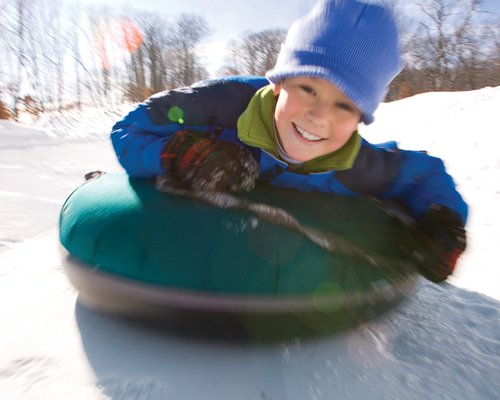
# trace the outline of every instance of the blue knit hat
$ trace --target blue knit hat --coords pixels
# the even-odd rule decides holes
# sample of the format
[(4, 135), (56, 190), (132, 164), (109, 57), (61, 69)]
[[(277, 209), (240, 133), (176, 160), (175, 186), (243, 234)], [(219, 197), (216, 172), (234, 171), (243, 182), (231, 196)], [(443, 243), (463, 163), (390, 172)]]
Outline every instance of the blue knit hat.
[(353, 101), (362, 113), (362, 120), (366, 125), (374, 121), (373, 114), (386, 94), (391, 81), (401, 71), (402, 65), (397, 24), (391, 11), (379, 5), (365, 3), (355, 0), (320, 0), (308, 14), (296, 21), (289, 30), (274, 68), (265, 74), (271, 82), (276, 84), (289, 77), (305, 76), (322, 78), (331, 82)]

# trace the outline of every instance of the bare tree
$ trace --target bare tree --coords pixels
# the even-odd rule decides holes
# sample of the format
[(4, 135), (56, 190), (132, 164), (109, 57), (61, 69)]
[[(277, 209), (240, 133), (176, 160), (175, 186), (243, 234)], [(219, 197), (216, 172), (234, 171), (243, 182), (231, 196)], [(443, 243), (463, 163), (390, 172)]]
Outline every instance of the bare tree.
[(128, 98), (134, 101), (139, 101), (154, 93), (173, 87), (188, 85), (195, 81), (206, 77), (207, 73), (201, 65), (196, 51), (198, 44), (202, 41), (209, 31), (208, 26), (204, 19), (198, 16), (189, 14), (183, 14), (172, 23), (163, 16), (153, 13), (142, 12), (134, 15), (133, 20), (140, 32), (133, 30), (127, 33), (125, 42), (129, 44), (138, 43), (137, 35), (140, 35), (140, 42), (131, 53), (128, 65), (128, 81), (126, 94)]
[(82, 32), (83, 25), (80, 21), (84, 18), (83, 10), (78, 6), (74, 6), (69, 12), (69, 16), (68, 19), (72, 27), (69, 31), (68, 38), (68, 45), (73, 63), (74, 86), (75, 88), (74, 92), (76, 97), (75, 102), (78, 109), (82, 109), (83, 99), (83, 73), (88, 73), (88, 71), (84, 64), (82, 56), (80, 43), (83, 37)]
[(46, 47), (47, 54), (50, 58), (51, 63), (53, 67), (56, 81), (56, 92), (55, 97), (58, 111), (62, 112), (64, 108), (65, 98), (64, 99), (65, 85), (65, 57), (70, 47), (67, 40), (69, 29), (62, 14), (62, 4), (60, 0), (49, 0), (46, 5), (48, 10), (48, 19), (46, 28), (47, 32), (48, 47)]
[(196, 49), (199, 44), (210, 32), (208, 25), (204, 18), (193, 14), (181, 14), (176, 21), (172, 28), (170, 40), (170, 52), (169, 67), (173, 69), (176, 73), (172, 76), (173, 81), (168, 83), (177, 86), (188, 85), (206, 76), (206, 72), (202, 66), (196, 53)]
[(168, 46), (168, 31), (169, 25), (166, 19), (162, 16), (152, 13), (144, 12), (135, 15), (135, 22), (130, 20), (128, 29), (124, 33), (126, 45), (130, 54), (130, 60), (128, 64), (128, 84), (127, 97), (134, 101), (138, 101), (143, 99), (151, 94), (165, 89), (166, 83), (166, 72), (165, 51)]
[(500, 85), (500, 17), (497, 22), (492, 29), (493, 45), (493, 52), (491, 70), (491, 76), (490, 80), (489, 85), (494, 86)]
[(17, 0), (12, 3), (13, 16), (12, 14), (11, 36), (7, 34), (8, 40), (13, 40), (9, 44), (16, 61), (15, 62), (15, 69), (11, 75), (12, 79), (9, 88), (13, 98), (12, 102), (14, 118), (18, 119), (19, 109), (23, 86), (27, 69), (27, 60), (25, 52), (27, 39), (26, 27), (29, 25), (27, 19), (29, 14), (28, 5), (26, 0)]
[[(149, 91), (153, 93), (158, 92), (165, 89), (166, 83), (166, 72), (165, 49), (169, 46), (168, 31), (169, 25), (167, 19), (159, 15), (151, 13), (143, 16), (141, 25), (143, 34), (143, 50), (147, 58), (144, 68), (147, 73)], [(145, 80), (142, 85), (147, 85)]]
[[(121, 101), (124, 92), (129, 100), (139, 101), (156, 92), (173, 87), (188, 85), (208, 75), (201, 61), (198, 49), (209, 32), (208, 23), (201, 17), (186, 13), (174, 19), (151, 13), (137, 13), (128, 9), (125, 18), (109, 8), (89, 9), (77, 9), (74, 3), (69, 8), (63, 0), (0, 0), (0, 97), (5, 111), (17, 117), (22, 107), (63, 110), (69, 103), (80, 105), (86, 99), (95, 104), (107, 105), (116, 100)], [(382, 0), (391, 3), (397, 3), (395, 8), (400, 17), (406, 66), (392, 85), (387, 99), (392, 100), (431, 90), (466, 90), (500, 85), (500, 30), (498, 21), (485, 18), (480, 9), (481, 0), (423, 0), (418, 4), (419, 16), (414, 16), (415, 4), (396, 0)], [(273, 67), (286, 33), (278, 28), (243, 35), (228, 46), (226, 65), (221, 73), (262, 75)]]
[(431, 85), (431, 90), (451, 90), (454, 85), (453, 72), (459, 65), (462, 60), (461, 55), (468, 51), (476, 51), (472, 48), (478, 43), (473, 39), (475, 18), (479, 10), (482, 0), (427, 0), (418, 4), (425, 18), (420, 23), (420, 27), (410, 42), (414, 64), (418, 68), (427, 70)]
[(225, 71), (232, 71), (233, 73), (255, 75), (264, 75), (266, 71), (272, 68), (275, 63), (286, 34), (285, 30), (277, 29), (271, 29), (253, 33), (249, 33), (239, 40), (235, 40), (230, 43), (226, 61)]
[[(129, 60), (127, 63), (127, 87), (125, 93), (126, 97), (132, 101), (142, 101), (148, 94), (147, 83), (147, 54), (144, 42), (144, 31), (149, 29), (149, 21), (150, 17), (154, 18), (154, 14), (148, 13), (143, 13), (139, 14), (134, 14), (129, 20), (127, 16), (127, 22), (121, 32), (123, 43), (129, 54)], [(160, 29), (157, 25), (155, 29)]]
[(62, 16), (62, 4), (60, 0), (11, 0), (6, 9), (1, 8), (6, 14), (5, 19), (5, 30), (1, 35), (4, 42), (2, 47), (5, 52), (2, 58), (2, 66), (7, 72), (4, 77), (8, 84), (13, 113), (17, 118), (24, 101), (25, 108), (33, 108), (33, 104), (37, 104), (37, 110), (48, 103), (58, 104), (59, 109), (62, 109), (65, 86), (65, 57), (66, 49), (65, 40), (68, 27)]

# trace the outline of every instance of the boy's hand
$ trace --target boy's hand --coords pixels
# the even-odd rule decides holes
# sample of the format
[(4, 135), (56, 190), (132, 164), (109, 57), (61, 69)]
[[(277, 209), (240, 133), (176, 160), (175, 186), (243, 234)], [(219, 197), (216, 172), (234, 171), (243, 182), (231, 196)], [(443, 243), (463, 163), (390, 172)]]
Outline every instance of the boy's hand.
[(249, 191), (253, 188), (259, 173), (259, 166), (254, 157), (245, 149), (239, 145), (223, 141), (216, 141), (202, 133), (185, 130), (175, 133), (165, 146), (161, 157), (163, 164), (169, 171), (172, 177), (185, 187), (191, 190), (198, 191), (204, 190), (225, 192), (232, 191)]
[(420, 221), (420, 225), (425, 234), (431, 238), (432, 244), (432, 249), (429, 255), (418, 260), (418, 264), (419, 272), (426, 278), (433, 282), (441, 282), (447, 279), (447, 277), (453, 273), (457, 260), (466, 248), (466, 233), (459, 215), (454, 212), (447, 207), (439, 205), (433, 205)]

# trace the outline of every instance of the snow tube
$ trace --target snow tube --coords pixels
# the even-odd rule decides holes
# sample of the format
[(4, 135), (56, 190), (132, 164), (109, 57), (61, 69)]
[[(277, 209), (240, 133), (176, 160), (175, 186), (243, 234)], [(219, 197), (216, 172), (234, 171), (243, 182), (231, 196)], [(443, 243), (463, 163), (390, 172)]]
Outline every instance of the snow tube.
[(60, 240), (64, 249), (64, 269), (69, 279), (79, 292), (79, 301), (90, 308), (134, 318), (162, 321), (179, 317), (200, 320), (208, 315), (211, 325), (220, 318), (231, 318), (254, 336), (267, 337), (329, 332), (358, 324), (393, 307), (411, 291), (417, 276), (404, 258), (404, 249), (415, 245), (418, 239), (415, 231), (396, 220), (383, 204), (367, 198), (353, 198), (264, 187), (258, 187), (252, 192), (239, 196), (249, 202), (279, 207), (298, 221), (301, 227), (328, 235), (336, 243), (328, 248), (316, 242), (299, 230), (277, 224), (248, 210), (222, 209), (188, 197), (167, 194), (156, 191), (154, 181), (130, 178), (124, 174), (106, 174), (82, 184), (67, 199), (60, 213)]

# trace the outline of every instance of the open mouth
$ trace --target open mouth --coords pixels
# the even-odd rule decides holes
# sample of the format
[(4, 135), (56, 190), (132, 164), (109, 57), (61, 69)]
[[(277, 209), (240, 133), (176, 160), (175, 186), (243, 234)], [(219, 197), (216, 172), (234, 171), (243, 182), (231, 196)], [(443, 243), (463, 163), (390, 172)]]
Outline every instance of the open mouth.
[(294, 127), (301, 137), (309, 141), (314, 142), (320, 141), (326, 139), (317, 136), (299, 127), (295, 124), (293, 122), (293, 125)]

